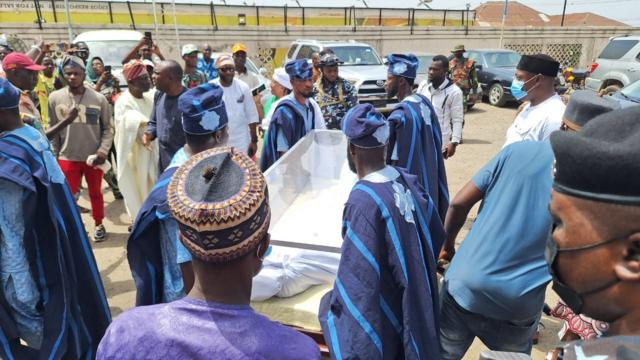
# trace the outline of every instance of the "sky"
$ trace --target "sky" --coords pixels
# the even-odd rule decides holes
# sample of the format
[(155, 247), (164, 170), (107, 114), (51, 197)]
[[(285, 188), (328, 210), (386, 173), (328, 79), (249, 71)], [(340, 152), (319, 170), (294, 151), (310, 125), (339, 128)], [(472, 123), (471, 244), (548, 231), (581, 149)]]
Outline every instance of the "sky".
[[(635, 26), (640, 26), (640, 0), (567, 0), (567, 13), (582, 12), (591, 12)], [(519, 0), (519, 2), (549, 15), (557, 15), (562, 14), (564, 0)], [(435, 9), (464, 9), (468, 2), (472, 9), (486, 1), (477, 0), (431, 0), (428, 5)], [(349, 6), (363, 6), (363, 0), (298, 0), (303, 6), (334, 6), (338, 7)], [(371, 7), (423, 7), (418, 0), (364, 0)], [(226, 0), (227, 4), (237, 4), (282, 6), (285, 2), (290, 6), (297, 6), (296, 0)], [(209, 3), (211, 0), (176, 0), (176, 3)], [(214, 4), (223, 4), (222, 0), (214, 0)], [(157, 0), (161, 1), (171, 1), (169, 0)]]

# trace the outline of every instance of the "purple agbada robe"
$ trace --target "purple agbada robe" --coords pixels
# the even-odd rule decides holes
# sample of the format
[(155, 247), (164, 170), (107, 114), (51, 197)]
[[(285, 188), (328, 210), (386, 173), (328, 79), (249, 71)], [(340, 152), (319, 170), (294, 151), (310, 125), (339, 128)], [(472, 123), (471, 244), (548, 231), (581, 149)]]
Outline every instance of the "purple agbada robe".
[(227, 305), (207, 302), (186, 297), (173, 302), (149, 306), (136, 307), (120, 315), (109, 327), (98, 348), (97, 359), (274, 359), (320, 359), (319, 349), (315, 342), (307, 336), (258, 314), (248, 305)]

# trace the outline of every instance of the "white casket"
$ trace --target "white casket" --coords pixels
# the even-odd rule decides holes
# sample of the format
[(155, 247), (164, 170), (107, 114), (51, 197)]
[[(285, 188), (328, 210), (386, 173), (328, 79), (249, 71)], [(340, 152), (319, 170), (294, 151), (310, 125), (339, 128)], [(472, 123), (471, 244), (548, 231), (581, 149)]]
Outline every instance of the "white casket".
[(335, 130), (314, 130), (302, 139), (280, 159), (265, 172), (269, 193), (269, 198), (272, 214), (270, 231), (272, 244), (282, 246), (339, 253), (342, 243), (341, 231), (343, 207), (356, 180), (356, 175), (350, 171), (347, 161), (347, 140), (342, 132)]
[[(331, 268), (335, 272), (342, 243), (341, 229), (343, 208), (351, 190), (357, 179), (356, 175), (349, 170), (347, 159), (347, 140), (342, 132), (334, 130), (313, 130), (302, 139), (265, 172), (269, 193), (269, 198), (272, 214), (270, 229), (271, 239), (274, 253), (302, 250), (307, 257), (333, 257)], [(314, 338), (318, 343), (322, 344), (322, 336), (317, 314), (321, 297), (333, 287), (333, 276), (322, 284), (313, 286), (294, 296), (288, 297), (275, 296), (266, 300), (251, 302), (254, 309), (274, 320), (297, 328)], [(257, 283), (254, 278), (254, 291)]]

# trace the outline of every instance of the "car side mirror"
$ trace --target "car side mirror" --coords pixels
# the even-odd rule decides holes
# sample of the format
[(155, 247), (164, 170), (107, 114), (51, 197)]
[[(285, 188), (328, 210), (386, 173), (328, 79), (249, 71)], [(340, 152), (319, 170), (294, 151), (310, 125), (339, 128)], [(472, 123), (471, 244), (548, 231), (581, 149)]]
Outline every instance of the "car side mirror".
[(482, 65), (478, 64), (475, 65), (476, 69), (476, 70), (481, 71), (482, 71), (483, 67)]

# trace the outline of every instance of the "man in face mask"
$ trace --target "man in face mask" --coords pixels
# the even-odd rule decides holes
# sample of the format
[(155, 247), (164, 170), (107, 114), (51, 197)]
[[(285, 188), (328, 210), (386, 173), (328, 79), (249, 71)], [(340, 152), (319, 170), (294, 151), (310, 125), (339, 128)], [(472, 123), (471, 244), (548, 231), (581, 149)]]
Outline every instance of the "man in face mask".
[(565, 106), (560, 97), (555, 91), (554, 80), (558, 73), (559, 63), (549, 56), (542, 54), (535, 55), (524, 55), (517, 66), (515, 76), (511, 86), (511, 93), (518, 101), (529, 101), (517, 115), (513, 123), (507, 131), (504, 147), (512, 143), (520, 141), (540, 141), (548, 138), (551, 132), (559, 129), (562, 122), (562, 117), (565, 110)]
[[(447, 212), (444, 224), (447, 237), (439, 258), (451, 262), (444, 278), (440, 323), (442, 359), (461, 359), (476, 336), (492, 350), (530, 353), (544, 301), (545, 290), (550, 279), (544, 256), (544, 250), (551, 221), (547, 210), (548, 204), (546, 200), (552, 185), (551, 171), (554, 157), (548, 140), (536, 142), (520, 142), (507, 146), (478, 172), (453, 199)], [(613, 110), (618, 106), (615, 102), (597, 97), (594, 92), (582, 91), (574, 94), (564, 115), (568, 129), (578, 128), (597, 115)], [(456, 238), (473, 206), (482, 200), (482, 205), (472, 228), (456, 252), (454, 247)]]
[(607, 335), (640, 335), (640, 225), (640, 196), (637, 185), (640, 180), (640, 167), (637, 160), (640, 149), (640, 106), (608, 112), (596, 118), (577, 133), (562, 132), (551, 135), (551, 143), (555, 157), (554, 179), (550, 211), (554, 219), (554, 225), (547, 246), (547, 260), (553, 279), (553, 288), (575, 313), (582, 314), (611, 323)]

